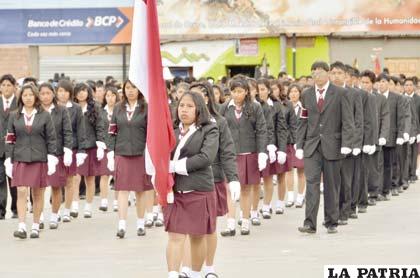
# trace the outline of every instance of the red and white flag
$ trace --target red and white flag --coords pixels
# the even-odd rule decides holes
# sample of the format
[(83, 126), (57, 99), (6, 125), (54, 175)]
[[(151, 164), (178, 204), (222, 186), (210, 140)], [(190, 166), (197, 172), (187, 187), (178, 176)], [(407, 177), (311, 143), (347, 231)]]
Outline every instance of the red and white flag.
[(172, 190), (173, 182), (172, 176), (169, 172), (169, 166), (170, 154), (176, 143), (173, 128), (168, 102), (165, 83), (163, 77), (163, 71), (160, 47), (159, 30), (156, 0), (135, 0), (132, 35), (129, 77), (130, 81), (141, 91), (148, 103), (148, 118), (147, 139), (145, 155), (147, 173), (152, 176), (152, 181), (158, 194), (159, 203), (163, 206), (167, 204), (166, 198), (168, 193)]

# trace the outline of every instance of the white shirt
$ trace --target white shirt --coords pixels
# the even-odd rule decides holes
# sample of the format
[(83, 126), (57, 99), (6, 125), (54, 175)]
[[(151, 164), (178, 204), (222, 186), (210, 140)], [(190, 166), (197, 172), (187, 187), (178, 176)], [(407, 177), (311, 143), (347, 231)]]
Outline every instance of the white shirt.
[(413, 97), (415, 93), (413, 92), (411, 95), (406, 93), (404, 94), (407, 96), (411, 98), (413, 98)]
[(317, 103), (321, 95), (319, 92), (319, 90), (323, 90), (322, 97), (325, 101), (326, 93), (330, 84), (330, 83), (328, 80), (327, 83), (321, 88), (320, 88), (316, 85), (315, 84), (316, 99)]
[(274, 104), (272, 100), (273, 99), (268, 98), (267, 100), (267, 104), (270, 106), (274, 106)]
[(107, 113), (108, 121), (110, 121), (112, 117), (112, 113), (114, 112), (110, 111), (110, 110), (108, 105), (107, 104), (104, 108), (104, 109)]
[(86, 104), (83, 108), (82, 106), (82, 110), (83, 114), (87, 112), (87, 110), (88, 104)]
[(3, 101), (4, 111), (7, 111), (5, 110), (10, 109), (10, 107), (12, 103), (15, 96), (16, 95), (12, 95), (9, 99), (6, 99), (3, 95), (1, 96)]
[(127, 117), (127, 118), (129, 122), (132, 118), (135, 110), (138, 105), (137, 100), (135, 104), (132, 109), (127, 101), (126, 105)]
[(71, 101), (69, 101), (66, 103), (66, 107), (69, 108), (73, 107), (73, 105)]
[(389, 90), (388, 90), (385, 92), (381, 94), (384, 95), (386, 98), (387, 99), (389, 95)]
[(53, 102), (48, 109), (47, 111), (51, 114), (52, 110), (56, 107), (55, 106)]
[(298, 115), (299, 109), (302, 109), (302, 105), (300, 101), (299, 100), (295, 106), (294, 105), (295, 114)]
[(25, 107), (24, 106), (21, 113), (24, 114), (24, 119), (26, 127), (27, 126), (32, 126), (33, 122), (35, 117), (34, 116), (37, 112), (36, 108), (35, 110), (34, 108), (30, 114), (26, 111)]

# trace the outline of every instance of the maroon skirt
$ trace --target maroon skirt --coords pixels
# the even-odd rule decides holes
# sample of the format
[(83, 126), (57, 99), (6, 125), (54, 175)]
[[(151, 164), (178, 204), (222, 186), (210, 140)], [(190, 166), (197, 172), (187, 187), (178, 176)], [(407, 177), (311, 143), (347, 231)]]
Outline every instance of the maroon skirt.
[(95, 147), (96, 148), (91, 148), (86, 150), (87, 156), (83, 164), (78, 167), (77, 168), (77, 174), (87, 177), (92, 176), (101, 176), (106, 175), (103, 168), (102, 164), (105, 159), (105, 157), (100, 161), (97, 160), (97, 148)]
[(47, 181), (49, 186), (56, 187), (64, 187), (66, 184), (67, 176), (67, 172), (66, 168), (70, 168), (64, 166), (63, 157), (64, 156), (61, 156), (57, 157), (59, 162), (58, 163), (56, 167), (56, 172), (52, 175), (47, 177)]
[(107, 155), (108, 151), (105, 151), (105, 155), (104, 157), (100, 162), (100, 166), (101, 170), (100, 171), (106, 174), (103, 175), (109, 176), (113, 176), (114, 174), (114, 172), (109, 170), (108, 166), (108, 162)]
[(151, 182), (151, 177), (146, 174), (145, 165), (145, 161), (144, 156), (120, 156), (116, 155), (115, 158), (115, 162), (114, 185), (116, 191), (129, 191), (142, 192), (152, 190), (153, 186)]
[(243, 154), (237, 155), (237, 167), (238, 171), (239, 181), (242, 185), (253, 185), (260, 184), (260, 173), (258, 167), (258, 154), (256, 153), (252, 153), (250, 154)]
[(223, 216), (227, 214), (228, 212), (227, 195), (227, 191), (226, 184), (223, 180), (222, 182), (217, 182), (215, 183), (215, 187), (217, 206), (217, 216)]
[(182, 194), (175, 191), (174, 203), (163, 207), (163, 211), (165, 227), (165, 231), (175, 233), (193, 235), (200, 235), (213, 234), (216, 229), (217, 208), (216, 191), (206, 192), (193, 191), (193, 192)]
[[(297, 159), (295, 154), (296, 152), (293, 146), (291, 145), (288, 145), (287, 157), (287, 161), (289, 161), (290, 166), (293, 168), (303, 169), (304, 167), (304, 160)], [(290, 148), (288, 147), (290, 146)]]
[(12, 187), (27, 186), (33, 188), (40, 188), (47, 187), (48, 183), (47, 173), (48, 171), (48, 167), (46, 162), (34, 162), (30, 163), (20, 162), (14, 162), (13, 165), (12, 175), (13, 175), (12, 183)]
[(77, 150), (75, 149), (73, 149), (72, 152), (73, 153), (72, 158), (72, 164), (68, 167), (65, 166), (67, 176), (75, 176), (77, 173), (77, 169), (76, 158)]

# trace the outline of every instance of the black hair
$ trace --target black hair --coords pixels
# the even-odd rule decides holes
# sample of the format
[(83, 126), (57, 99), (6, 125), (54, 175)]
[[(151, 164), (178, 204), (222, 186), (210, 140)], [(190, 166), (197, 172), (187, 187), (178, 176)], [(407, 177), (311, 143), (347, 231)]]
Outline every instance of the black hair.
[(101, 80), (97, 80), (96, 83), (96, 87), (101, 87), (105, 86), (104, 82)]
[[(270, 87), (273, 86), (277, 86), (277, 89), (278, 87), (280, 93), (279, 94), (279, 100), (283, 101), (287, 99), (287, 95), (285, 91), (285, 89), (282, 83), (278, 80), (271, 80), (270, 83)], [(273, 97), (275, 97), (274, 94)]]
[(53, 98), (52, 102), (56, 105), (57, 105), (56, 92), (52, 84), (48, 83), (42, 83), (42, 84), (38, 86), (38, 90), (40, 93), (42, 88), (46, 88), (50, 90), (53, 94)]
[(316, 61), (312, 64), (311, 69), (311, 71), (313, 71), (317, 69), (318, 68), (320, 68), (326, 71), (327, 73), (329, 70), (329, 66), (326, 62), (322, 61)]
[(337, 61), (333, 63), (330, 66), (330, 70), (334, 69), (335, 68), (341, 70), (346, 73), (347, 71), (348, 73), (347, 68), (347, 66), (343, 65), (345, 64), (340, 61)]
[(210, 123), (211, 122), (210, 118), (210, 114), (205, 103), (204, 99), (201, 94), (189, 91), (184, 94), (181, 97), (177, 105), (177, 111), (175, 119), (175, 123), (178, 127), (181, 121), (179, 118), (178, 109), (179, 111), (179, 106), (181, 102), (184, 97), (189, 96), (191, 97), (194, 103), (196, 108), (196, 112), (195, 114), (196, 118), (195, 123), (197, 127), (206, 125)]
[(96, 82), (92, 80), (88, 80), (87, 79), (86, 84), (90, 86), (93, 92), (96, 92)]
[(360, 72), (357, 68), (353, 67), (353, 73), (350, 75), (353, 77), (360, 77)]
[(383, 67), (383, 73), (386, 73), (388, 76), (390, 74), (389, 69), (385, 67), (384, 69)]
[(86, 115), (90, 124), (94, 126), (96, 126), (97, 121), (99, 113), (96, 108), (95, 103), (96, 103), (94, 99), (93, 98), (93, 94), (92, 89), (88, 84), (84, 83), (78, 83), (74, 88), (74, 100), (77, 104), (79, 102), (77, 98), (78, 93), (84, 90), (88, 91), (88, 95), (86, 100), (87, 104), (87, 110)]
[(37, 87), (32, 84), (26, 84), (21, 88), (21, 92), (17, 101), (18, 108), (18, 112), (15, 116), (19, 119), (21, 115), (22, 110), (24, 106), (22, 98), (23, 96), (23, 92), (28, 89), (31, 90), (35, 97), (35, 99), (34, 108), (38, 110), (36, 111), (43, 111), (39, 97), (39, 92)]
[(279, 71), (278, 78), (283, 78), (281, 77), (285, 76), (287, 77), (287, 73), (283, 71), (281, 71), (280, 73)]
[(373, 85), (374, 82), (375, 84), (376, 78), (375, 73), (370, 70), (366, 70), (361, 73), (361, 77), (365, 77), (369, 78), (369, 79)]
[(63, 80), (60, 80), (57, 86), (57, 91), (59, 88), (63, 88), (65, 91), (69, 92), (69, 100), (73, 100), (74, 96), (74, 91), (73, 84), (69, 81), (65, 79), (61, 79)]
[(128, 102), (126, 95), (126, 85), (129, 83), (138, 90), (139, 94), (138, 95), (138, 99), (137, 103), (139, 106), (141, 114), (142, 113), (144, 112), (147, 105), (143, 94), (142, 93), (128, 78), (124, 83), (123, 86), (122, 91), (123, 97), (122, 104), (121, 108), (125, 111), (126, 107), (126, 105)]
[(25, 77), (22, 83), (24, 85), (28, 83), (33, 83), (34, 85), (38, 87), (38, 82), (36, 78), (32, 77)]
[(403, 84), (404, 82), (404, 86), (407, 81), (411, 81), (415, 87), (416, 85), (417, 87), (417, 78), (413, 77), (408, 77), (404, 80)]
[(402, 83), (400, 79), (396, 76), (390, 76), (390, 80), (392, 80), (396, 86), (399, 82), (400, 85)]
[[(243, 110), (244, 114), (248, 119), (252, 117), (254, 113), (253, 110), (252, 105), (252, 101), (250, 92), (250, 88), (248, 83), (250, 79), (246, 80), (245, 78), (239, 77), (234, 77), (229, 81), (229, 85), (230, 91), (232, 91), (236, 88), (241, 88), (245, 90), (246, 92), (246, 96), (244, 100), (243, 106)], [(256, 83), (255, 79), (254, 80)]]
[(269, 93), (268, 94), (268, 99), (270, 99), (273, 101), (277, 101), (276, 97), (273, 96), (272, 93), (270, 82), (271, 81), (266, 78), (259, 78), (257, 81), (257, 85), (256, 90), (257, 88), (256, 100), (262, 104), (263, 102), (259, 95), (259, 89), (258, 85), (264, 85), (267, 89)]
[(293, 83), (289, 85), (288, 88), (287, 92), (287, 96), (290, 100), (290, 97), (289, 96), (292, 89), (295, 88), (299, 91), (300, 95), (299, 96), (299, 100), (301, 100), (302, 93), (302, 89), (300, 85), (297, 83)]
[(198, 88), (208, 99), (207, 107), (210, 114), (214, 117), (220, 116), (216, 108), (216, 103), (213, 88), (211, 84), (209, 82), (205, 81), (206, 82), (197, 82), (192, 84), (190, 88), (190, 92), (193, 88)]
[(109, 91), (111, 91), (116, 97), (116, 102), (117, 104), (120, 100), (119, 94), (118, 93), (118, 89), (114, 86), (110, 85), (106, 85), (104, 90), (105, 92), (104, 103), (103, 101), (102, 107), (106, 107), (104, 106), (107, 105), (106, 97), (106, 93)]
[(212, 85), (213, 91), (214, 94), (214, 89), (216, 89), (220, 92), (219, 103), (220, 104), (224, 103), (225, 101), (225, 93), (221, 86), (214, 84)]
[(378, 82), (384, 79), (385, 79), (388, 83), (390, 79), (389, 75), (383, 72), (384, 73), (379, 74), (379, 75), (376, 80)]
[(0, 84), (2, 84), (5, 80), (9, 81), (14, 87), (16, 84), (16, 79), (12, 76), (14, 75), (8, 74), (4, 74), (0, 79)]

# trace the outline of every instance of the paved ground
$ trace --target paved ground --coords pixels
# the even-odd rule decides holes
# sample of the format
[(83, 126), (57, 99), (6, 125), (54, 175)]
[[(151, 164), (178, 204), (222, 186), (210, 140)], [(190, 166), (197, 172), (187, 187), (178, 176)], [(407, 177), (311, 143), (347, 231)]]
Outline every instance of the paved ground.
[[(328, 235), (320, 225), (323, 218), (319, 217), (318, 233), (314, 235), (302, 235), (296, 231), (303, 219), (303, 209), (289, 208), (285, 214), (263, 222), (261, 227), (253, 228), (250, 236), (238, 236), (227, 239), (222, 237), (219, 241), (219, 247), (216, 264), (220, 277), (322, 277), (324, 264), (419, 264), (420, 257), (420, 183), (411, 185), (409, 191), (387, 202), (380, 203), (375, 207), (370, 207), (367, 214), (360, 215), (358, 220), (352, 220), (348, 226), (340, 227), (338, 234)], [(0, 278), (38, 277), (51, 278), (96, 277), (100, 278), (117, 277), (166, 277), (165, 247), (167, 238), (163, 229), (154, 228), (148, 231), (147, 237), (138, 238), (135, 233), (135, 220), (134, 209), (130, 208), (128, 225), (129, 229), (126, 239), (118, 241), (115, 237), (117, 221), (116, 214), (96, 212), (91, 220), (78, 219), (68, 224), (62, 224), (57, 231), (43, 230), (40, 240), (17, 240), (11, 237), (18, 221), (10, 219), (0, 222)], [(220, 228), (225, 220), (220, 220)], [(320, 209), (319, 216), (324, 214)], [(28, 217), (28, 225), (32, 221)]]

